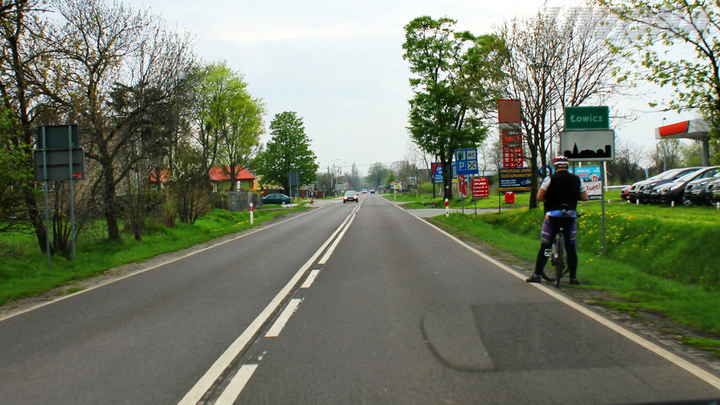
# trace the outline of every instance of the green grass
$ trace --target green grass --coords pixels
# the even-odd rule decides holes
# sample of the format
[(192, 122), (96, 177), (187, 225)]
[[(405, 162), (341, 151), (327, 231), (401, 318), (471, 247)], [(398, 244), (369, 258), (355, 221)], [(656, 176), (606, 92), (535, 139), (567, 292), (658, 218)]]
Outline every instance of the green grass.
[[(79, 238), (76, 248), (76, 261), (71, 261), (60, 255), (53, 255), (51, 259), (51, 270), (47, 269), (46, 255), (40, 252), (30, 234), (2, 234), (2, 242), (14, 252), (0, 260), (0, 305), (19, 298), (41, 294), (54, 288), (92, 277), (111, 269), (130, 263), (143, 261), (162, 254), (188, 248), (228, 234), (236, 233), (251, 228), (248, 212), (234, 212), (222, 210), (213, 210), (191, 226), (184, 224), (179, 224), (172, 228), (160, 227), (153, 229), (138, 243), (131, 235), (123, 234), (121, 242), (115, 242), (100, 238), (93, 239), (89, 236)], [(259, 210), (254, 213), (255, 226), (282, 214), (307, 209), (301, 206), (290, 209), (270, 210)], [(67, 293), (77, 292), (78, 288), (72, 287)]]
[(717, 356), (720, 356), (720, 340), (694, 337), (683, 337), (680, 342), (687, 344), (712, 352)]
[[(583, 204), (584, 213), (579, 232), (579, 277), (586, 284), (582, 287), (605, 290), (634, 303), (633, 307), (650, 309), (663, 312), (673, 319), (715, 333), (720, 333), (720, 288), (717, 281), (719, 249), (710, 246), (705, 238), (717, 228), (718, 217), (706, 225), (701, 219), (687, 221), (684, 229), (675, 226), (683, 220), (655, 220), (650, 213), (638, 213), (638, 208), (626, 203), (608, 211), (609, 240), (607, 257), (602, 257), (598, 241), (599, 203)], [(469, 234), (528, 261), (534, 261), (539, 247), (539, 236), (542, 211), (524, 209), (480, 216), (476, 221), (473, 216), (454, 214), (434, 218), (433, 222), (446, 225), (449, 229)], [(658, 242), (663, 240), (675, 242), (660, 248)], [(687, 212), (682, 212), (679, 217), (692, 216)], [(699, 216), (707, 214), (699, 207)], [(668, 265), (668, 263), (682, 263), (682, 265)]]

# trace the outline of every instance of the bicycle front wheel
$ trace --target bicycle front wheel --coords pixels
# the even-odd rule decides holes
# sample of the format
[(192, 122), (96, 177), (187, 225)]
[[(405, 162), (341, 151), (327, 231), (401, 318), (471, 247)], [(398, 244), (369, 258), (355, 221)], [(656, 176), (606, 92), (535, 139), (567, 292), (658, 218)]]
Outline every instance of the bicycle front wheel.
[(556, 257), (554, 265), (555, 269), (555, 279), (556, 287), (560, 286), (561, 279), (564, 273), (565, 261), (564, 255), (565, 251), (565, 244), (564, 237), (562, 233), (557, 235), (556, 248)]

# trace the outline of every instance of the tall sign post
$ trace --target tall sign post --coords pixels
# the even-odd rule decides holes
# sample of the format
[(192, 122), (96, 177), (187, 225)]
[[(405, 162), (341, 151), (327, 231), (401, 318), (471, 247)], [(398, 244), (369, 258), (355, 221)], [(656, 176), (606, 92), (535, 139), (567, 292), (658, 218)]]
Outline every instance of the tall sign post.
[[(502, 192), (510, 192), (521, 191), (526, 189), (525, 185), (521, 186), (515, 181), (518, 177), (518, 169), (524, 167), (523, 152), (523, 138), (520, 124), (522, 119), (520, 100), (499, 100), (498, 105), (498, 123), (500, 132), (502, 147), (502, 163), (503, 167), (498, 171), (500, 183), (498, 199), (499, 198), (498, 210), (501, 211), (501, 198)], [(523, 177), (527, 175), (526, 170), (520, 169)]]
[(458, 178), (458, 187), (460, 195), (462, 211), (464, 215), (464, 199), (468, 194), (467, 189), (466, 176), (471, 176), (479, 174), (478, 165), (477, 152), (477, 148), (472, 148), (468, 149), (459, 149), (454, 151), (454, 156), (456, 164), (456, 171)]
[(36, 182), (43, 182), (46, 224), (46, 238), (47, 266), (49, 270), (51, 266), (50, 233), (49, 198), (48, 196), (49, 190), (48, 181), (69, 181), (71, 213), (72, 253), (72, 261), (76, 260), (76, 240), (74, 206), (74, 180), (80, 180), (84, 178), (84, 151), (79, 146), (79, 133), (77, 124), (71, 125), (62, 125), (42, 126), (37, 128), (36, 148), (34, 152), (35, 178)]
[[(564, 121), (565, 127), (560, 136), (560, 149), (570, 162), (582, 162), (586, 161), (599, 162), (613, 161), (615, 157), (615, 132), (609, 128), (609, 108), (605, 106), (590, 106), (588, 107), (564, 107)], [(601, 172), (601, 211), (602, 255), (605, 256), (606, 250), (605, 207), (604, 188), (602, 184), (607, 174)]]

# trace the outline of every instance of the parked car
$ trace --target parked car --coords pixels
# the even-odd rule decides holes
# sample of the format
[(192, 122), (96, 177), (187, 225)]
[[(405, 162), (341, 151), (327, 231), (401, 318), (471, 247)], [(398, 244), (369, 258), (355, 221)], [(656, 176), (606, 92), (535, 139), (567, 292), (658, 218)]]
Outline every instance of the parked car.
[(272, 193), (262, 198), (263, 204), (279, 204), (284, 205), (292, 203), (292, 199), (288, 196), (281, 193)]
[(656, 186), (665, 184), (675, 180), (687, 174), (701, 169), (703, 167), (691, 167), (689, 168), (680, 168), (668, 170), (642, 183), (638, 188), (636, 198), (640, 203), (646, 204), (651, 201), (651, 193)]
[(639, 200), (642, 193), (642, 188), (644, 185), (659, 179), (666, 175), (667, 171), (660, 174), (650, 177), (650, 178), (633, 183), (630, 187), (630, 190), (628, 195), (628, 199), (631, 203), (635, 203)]
[(717, 167), (705, 167), (689, 173), (673, 181), (667, 183), (659, 187), (659, 203), (669, 204), (674, 203), (678, 204), (682, 202), (686, 186), (691, 182), (697, 179), (714, 177), (713, 176), (719, 172)]
[(621, 191), (620, 195), (622, 200), (627, 201), (629, 200), (630, 196), (630, 192), (632, 188), (632, 186), (628, 186), (624, 188)]
[(694, 180), (687, 184), (685, 190), (683, 197), (683, 205), (709, 205), (713, 192), (707, 193), (710, 184), (720, 179), (720, 170), (712, 177), (706, 177)]
[(714, 205), (720, 202), (720, 179), (714, 180), (709, 183), (706, 188), (705, 192), (708, 204)]
[(349, 201), (355, 201), (357, 204), (359, 201), (358, 196), (356, 192), (351, 190), (350, 191), (346, 191), (343, 197), (343, 203), (345, 203)]

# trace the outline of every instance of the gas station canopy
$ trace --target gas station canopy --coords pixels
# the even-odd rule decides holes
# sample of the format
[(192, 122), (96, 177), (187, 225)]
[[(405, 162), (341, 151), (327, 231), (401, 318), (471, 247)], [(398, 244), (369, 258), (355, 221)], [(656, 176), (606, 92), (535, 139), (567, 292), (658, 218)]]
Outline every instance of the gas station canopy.
[(709, 136), (710, 127), (708, 122), (702, 119), (693, 119), (663, 126), (656, 129), (655, 134), (655, 139), (669, 139), (682, 138), (691, 139), (699, 141), (705, 140)]
[(694, 119), (659, 127), (655, 130), (655, 138), (660, 140), (667, 139), (683, 138), (696, 140), (702, 142), (702, 162), (703, 166), (709, 166), (709, 138), (710, 126), (708, 122), (702, 119)]

